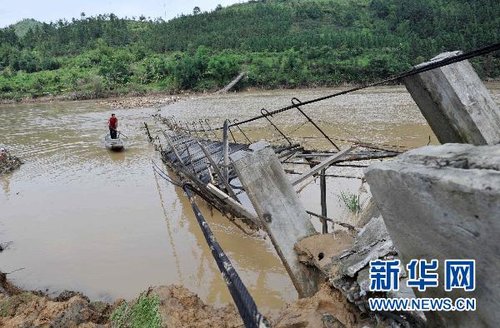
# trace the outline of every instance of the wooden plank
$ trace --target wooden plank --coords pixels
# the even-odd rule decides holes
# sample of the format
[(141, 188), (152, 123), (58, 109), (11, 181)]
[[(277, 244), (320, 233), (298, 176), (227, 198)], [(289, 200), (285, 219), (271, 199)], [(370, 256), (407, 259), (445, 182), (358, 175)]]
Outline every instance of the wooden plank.
[(324, 160), (320, 163), (294, 180), (292, 181), (292, 185), (296, 185), (317, 173), (318, 172), (326, 168), (335, 161), (343, 157), (344, 156), (356, 147), (357, 146), (352, 146), (339, 152), (331, 156)]
[(264, 229), (266, 230), (300, 297), (312, 296), (317, 290), (317, 283), (318, 273), (309, 269), (298, 261), (298, 257), (294, 250), (294, 245), (303, 238), (316, 234), (315, 230), (307, 215), (305, 210), (283, 169), (280, 162), (272, 148), (268, 147), (263, 148), (261, 144), (250, 146), (250, 151), (240, 151), (230, 156), (235, 170), (247, 194), (251, 201)]
[(242, 72), (226, 86), (222, 89), (217, 92), (218, 93), (223, 93), (227, 92), (239, 82), (246, 74), (246, 72)]
[(238, 200), (238, 199), (236, 195), (226, 179), (222, 176), (222, 173), (212, 157), (209, 151), (198, 141), (198, 144), (204, 153), (206, 157), (209, 161), (213, 169), (218, 176), (222, 181), (224, 185), (228, 192), (234, 200)]
[(208, 190), (209, 190), (220, 199), (224, 201), (228, 206), (232, 207), (234, 212), (240, 213), (239, 217), (242, 218), (246, 218), (251, 220), (256, 223), (258, 223), (258, 220), (255, 215), (248, 210), (239, 203), (232, 198), (214, 185), (210, 183), (209, 182), (206, 186)]

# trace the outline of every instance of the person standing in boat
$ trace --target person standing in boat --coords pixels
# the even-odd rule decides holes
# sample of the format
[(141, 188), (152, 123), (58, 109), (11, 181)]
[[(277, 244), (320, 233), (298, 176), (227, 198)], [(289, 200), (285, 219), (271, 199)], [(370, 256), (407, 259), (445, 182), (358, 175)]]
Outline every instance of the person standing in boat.
[(109, 119), (108, 124), (110, 132), (111, 139), (115, 139), (117, 138), (117, 134), (118, 120), (115, 115), (116, 114), (111, 114), (111, 116)]

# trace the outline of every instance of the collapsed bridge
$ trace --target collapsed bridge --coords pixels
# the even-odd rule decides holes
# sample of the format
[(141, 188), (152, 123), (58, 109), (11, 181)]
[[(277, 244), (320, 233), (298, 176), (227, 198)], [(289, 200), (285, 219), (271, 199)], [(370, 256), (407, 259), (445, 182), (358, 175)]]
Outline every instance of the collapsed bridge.
[[(155, 144), (165, 165), (176, 175), (173, 179), (155, 163), (154, 168), (157, 173), (170, 182), (184, 189), (190, 200), (199, 223), (211, 248), (246, 325), (251, 328), (266, 324), (231, 264), (215, 240), (194, 201), (193, 192), (230, 217), (233, 222), (243, 228), (262, 229), (268, 234), (300, 297), (312, 296), (317, 289), (318, 271), (305, 266), (298, 259), (295, 249), (298, 242), (317, 234), (307, 214), (318, 217), (322, 222), (322, 232), (327, 234), (329, 226), (336, 225), (356, 232), (356, 228), (328, 217), (326, 206), (326, 181), (328, 168), (335, 166), (365, 167), (372, 160), (398, 156), (404, 149), (398, 146), (378, 145), (357, 140), (342, 140), (328, 135), (300, 108), (308, 104), (361, 89), (356, 88), (304, 102), (294, 98), (291, 105), (272, 112), (262, 109), (260, 115), (240, 122), (230, 123), (227, 119), (222, 127), (191, 129), (188, 124), (157, 115), (158, 128), (154, 137), (146, 123), (146, 129), (151, 142)], [(447, 54), (396, 77), (368, 85), (364, 87), (403, 80), (440, 142), (469, 143), (479, 145), (500, 143), (500, 112), (468, 62), (448, 66), (476, 56), (500, 49), (499, 44), (465, 54), (457, 53)], [(408, 234), (398, 226), (400, 218), (391, 218), (394, 209), (388, 211), (382, 202), (384, 213), (390, 220), (387, 229), (380, 213), (376, 214), (354, 238), (352, 249), (331, 257), (344, 275), (337, 279), (329, 276), (317, 259), (310, 260), (324, 274), (329, 277), (330, 283), (364, 311), (369, 291), (366, 286), (367, 265), (371, 259), (399, 256), (387, 231), (397, 234)], [(292, 109), (297, 109), (330, 147), (326, 150), (309, 148), (279, 128), (272, 117)], [(316, 176), (320, 176), (320, 198), (322, 214), (307, 212), (296, 195), (302, 187), (312, 181)], [(268, 121), (268, 128), (279, 135), (278, 142), (251, 141), (242, 125), (261, 119)], [(405, 247), (405, 238), (396, 235), (404, 257), (426, 247), (424, 243), (416, 243), (417, 247)], [(444, 320), (461, 323), (461, 314), (446, 314), (441, 317), (428, 315), (429, 322)], [(409, 314), (388, 315), (397, 324), (408, 322)], [(374, 179), (371, 173), (371, 178), (378, 190), (383, 190), (384, 179)], [(483, 311), (481, 316), (491, 321), (493, 315)], [(421, 200), (410, 192), (408, 196), (418, 204)], [(378, 194), (378, 208), (386, 195)], [(478, 317), (465, 316), (469, 322), (476, 322)], [(401, 220), (411, 220), (414, 214), (406, 218), (403, 210)], [(420, 227), (420, 221), (410, 222), (424, 230), (430, 227)], [(405, 156), (414, 161), (413, 152)], [(470, 101), (471, 96), (482, 101)], [(485, 243), (478, 238), (478, 244)], [(451, 245), (450, 249), (455, 250), (456, 246)], [(336, 145), (341, 140), (342, 147)], [(491, 256), (487, 251), (483, 256)], [(469, 168), (466, 159), (465, 168)]]

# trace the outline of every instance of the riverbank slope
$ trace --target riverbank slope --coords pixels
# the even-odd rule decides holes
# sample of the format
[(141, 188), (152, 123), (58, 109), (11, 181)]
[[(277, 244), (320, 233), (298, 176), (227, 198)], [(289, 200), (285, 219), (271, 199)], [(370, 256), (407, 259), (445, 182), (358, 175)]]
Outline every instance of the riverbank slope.
[[(6, 274), (0, 272), (0, 326), (5, 327), (94, 327), (197, 327), (240, 327), (244, 324), (232, 303), (218, 308), (204, 303), (198, 296), (181, 286), (172, 285), (150, 288), (131, 301), (120, 299), (111, 304), (98, 301), (92, 301), (84, 295), (78, 292), (66, 291), (52, 298), (39, 291), (24, 291), (8, 281)], [(266, 314), (273, 327), (289, 328), (296, 327), (360, 327), (367, 323), (359, 314), (355, 307), (347, 302), (340, 293), (324, 285), (315, 296), (299, 300), (287, 305), (279, 311)]]

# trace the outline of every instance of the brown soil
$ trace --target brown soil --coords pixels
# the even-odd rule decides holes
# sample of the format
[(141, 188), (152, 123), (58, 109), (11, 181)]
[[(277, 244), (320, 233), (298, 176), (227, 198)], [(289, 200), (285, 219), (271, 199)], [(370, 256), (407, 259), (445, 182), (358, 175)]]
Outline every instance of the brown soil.
[[(92, 302), (85, 296), (80, 293), (67, 291), (54, 298), (49, 297), (41, 292), (24, 291), (9, 283), (5, 274), (0, 273), (0, 327), (76, 327), (81, 328), (104, 327), (112, 327), (111, 314), (125, 300), (119, 300), (112, 304), (100, 302)], [(279, 312), (266, 315), (273, 327), (287, 328), (298, 327), (361, 327), (367, 322), (360, 317), (359, 311), (344, 298), (340, 292), (332, 289), (325, 284), (316, 295), (310, 298), (302, 299), (288, 305)], [(163, 327), (218, 327), (223, 328), (242, 327), (243, 323), (234, 305), (228, 305), (218, 308), (206, 304), (195, 294), (183, 287), (173, 285), (152, 288), (145, 293), (158, 296), (160, 302), (159, 309)]]
[(0, 327), (110, 327), (109, 318), (113, 306), (102, 302), (92, 302), (82, 294), (73, 292), (63, 292), (57, 298), (52, 299), (40, 292), (30, 292), (21, 290), (10, 283), (6, 278), (6, 274), (0, 273)]
[(344, 296), (338, 291), (331, 288), (326, 284), (323, 284), (318, 292), (313, 297), (301, 299), (293, 303), (286, 306), (275, 318), (271, 320), (272, 326), (276, 328), (311, 327), (339, 328), (344, 327), (349, 328), (370, 326), (368, 319), (363, 319), (358, 309), (346, 300)]
[(191, 327), (195, 328), (200, 327), (242, 327), (243, 323), (237, 311), (234, 306), (230, 305), (220, 308), (216, 308), (212, 306), (204, 304), (198, 296), (181, 286), (163, 286), (152, 289), (152, 294), (158, 296), (160, 301), (160, 313), (162, 318), (162, 322), (165, 327)]

